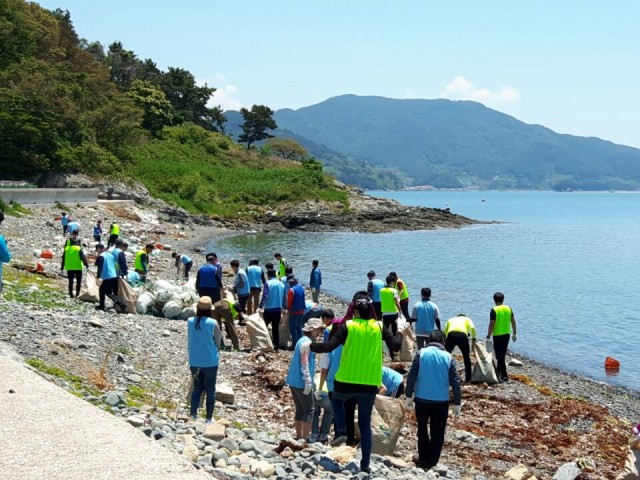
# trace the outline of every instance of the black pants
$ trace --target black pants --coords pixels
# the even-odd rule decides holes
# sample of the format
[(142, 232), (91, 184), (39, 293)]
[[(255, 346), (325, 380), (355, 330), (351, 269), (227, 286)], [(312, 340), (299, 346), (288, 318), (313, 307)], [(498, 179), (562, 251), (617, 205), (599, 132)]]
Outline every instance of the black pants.
[(193, 266), (193, 262), (192, 261), (184, 265), (184, 277), (187, 281), (189, 278), (189, 273)]
[(119, 235), (115, 234), (111, 234), (108, 239), (108, 242), (107, 247), (108, 249), (111, 245), (115, 245), (115, 241), (118, 239)]
[(405, 301), (400, 301), (400, 304), (401, 310), (406, 320), (409, 321), (410, 317), (409, 310), (409, 301), (408, 299)]
[(494, 351), (497, 363), (497, 373), (500, 380), (508, 380), (508, 376), (506, 362), (506, 355), (510, 338), (510, 334), (503, 335), (493, 336)]
[(463, 357), (465, 370), (465, 382), (471, 382), (471, 369), (470, 350), (468, 337), (465, 333), (454, 331), (448, 333), (446, 340), (445, 348), (450, 354), (456, 346), (459, 347)]
[(355, 446), (357, 443), (355, 439), (355, 412), (357, 404), (357, 397), (352, 397), (344, 402), (345, 414), (346, 435), (347, 437), (346, 443), (350, 446)]
[(104, 309), (105, 306), (105, 297), (108, 296), (113, 299), (118, 293), (118, 277), (114, 278), (108, 279), (103, 279), (99, 289), (99, 306)]
[(241, 295), (243, 296), (238, 295), (238, 302), (240, 311), (244, 314), (246, 314), (246, 305), (249, 298), (249, 294), (245, 295)]
[(209, 296), (211, 299), (213, 304), (221, 299), (221, 295), (220, 290), (219, 288), (211, 287), (202, 287), (198, 289), (198, 295), (201, 297), (205, 296)]
[(62, 226), (63, 232), (63, 236), (67, 234), (68, 229), (68, 225), (64, 225)]
[(381, 302), (373, 302), (373, 307), (376, 314), (376, 318), (379, 320), (383, 319), (382, 318)]
[(429, 468), (434, 467), (438, 463), (443, 445), (448, 415), (448, 402), (426, 403), (415, 401), (415, 410), (417, 423), (418, 445), (418, 455), (421, 462)]
[(391, 333), (395, 336), (397, 332), (397, 323), (398, 315), (397, 313), (395, 314), (384, 314), (382, 318), (383, 322), (383, 325), (385, 329), (391, 329)]
[(68, 278), (68, 290), (70, 298), (73, 298), (73, 290), (74, 278), (76, 281), (76, 289), (75, 287), (76, 294), (76, 298), (80, 294), (82, 278), (82, 270), (67, 270)]
[(279, 326), (281, 318), (281, 310), (265, 310), (263, 314), (265, 324), (268, 325), (271, 323), (272, 331), (272, 338), (275, 351), (279, 350), (280, 343), (279, 332)]

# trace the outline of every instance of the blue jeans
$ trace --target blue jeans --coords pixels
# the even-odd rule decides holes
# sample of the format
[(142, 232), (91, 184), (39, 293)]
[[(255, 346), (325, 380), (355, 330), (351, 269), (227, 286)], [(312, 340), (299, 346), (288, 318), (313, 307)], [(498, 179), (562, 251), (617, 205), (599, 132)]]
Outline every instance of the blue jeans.
[(215, 403), (215, 390), (218, 366), (202, 368), (198, 367), (190, 367), (194, 385), (191, 397), (190, 415), (193, 417), (197, 416), (197, 411), (203, 391), (206, 393), (206, 420), (212, 420)]
[(358, 409), (358, 424), (360, 431), (360, 445), (362, 453), (361, 468), (368, 468), (370, 463), (370, 459), (372, 447), (372, 442), (371, 417), (376, 395), (375, 393), (346, 393), (333, 391), (332, 396), (333, 412), (336, 428), (336, 437), (346, 435), (345, 402), (351, 398), (355, 397)]
[(289, 319), (289, 327), (293, 346), (295, 347), (298, 341), (302, 336), (302, 325), (301, 320), (304, 314), (290, 314)]

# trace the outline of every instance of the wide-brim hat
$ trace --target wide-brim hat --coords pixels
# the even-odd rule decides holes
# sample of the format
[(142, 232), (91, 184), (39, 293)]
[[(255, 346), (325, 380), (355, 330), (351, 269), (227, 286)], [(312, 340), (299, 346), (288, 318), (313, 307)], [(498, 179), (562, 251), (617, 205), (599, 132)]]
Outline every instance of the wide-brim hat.
[(313, 318), (313, 319), (308, 320), (304, 326), (302, 327), (302, 331), (306, 333), (316, 330), (324, 329), (326, 327), (325, 326), (321, 319), (317, 318)]
[(203, 296), (202, 298), (201, 296), (197, 304), (197, 309), (200, 310), (211, 310), (212, 308), (212, 299), (208, 296)]

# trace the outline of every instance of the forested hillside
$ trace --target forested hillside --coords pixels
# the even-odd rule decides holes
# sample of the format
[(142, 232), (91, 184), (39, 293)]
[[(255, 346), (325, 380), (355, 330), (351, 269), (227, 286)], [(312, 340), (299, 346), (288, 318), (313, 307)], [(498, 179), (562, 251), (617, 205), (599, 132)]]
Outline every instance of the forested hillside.
[[(222, 133), (226, 118), (221, 108), (207, 106), (215, 88), (197, 85), (193, 74), (183, 68), (171, 67), (162, 72), (151, 59), (142, 60), (116, 40), (109, 47), (77, 37), (69, 12), (59, 10), (52, 12), (22, 0), (0, 0), (0, 169), (3, 179), (40, 180), (50, 172), (79, 172), (95, 177), (113, 176), (139, 180), (155, 195), (194, 211), (234, 216), (252, 210), (263, 210), (280, 202), (320, 199), (347, 203), (346, 193), (336, 189), (317, 162), (285, 161), (236, 144)], [(272, 112), (267, 106), (254, 106), (249, 112)], [(262, 138), (251, 131), (247, 138)]]
[(408, 176), (414, 185), (432, 185), (438, 187), (476, 186), (482, 188), (542, 188), (599, 190), (606, 189), (637, 189), (640, 185), (640, 150), (597, 139), (558, 134), (542, 126), (530, 125), (474, 102), (441, 100), (398, 100), (379, 97), (345, 95), (297, 110), (284, 109), (276, 112), (275, 117), (279, 127), (350, 157), (367, 162), (372, 165), (391, 168)]

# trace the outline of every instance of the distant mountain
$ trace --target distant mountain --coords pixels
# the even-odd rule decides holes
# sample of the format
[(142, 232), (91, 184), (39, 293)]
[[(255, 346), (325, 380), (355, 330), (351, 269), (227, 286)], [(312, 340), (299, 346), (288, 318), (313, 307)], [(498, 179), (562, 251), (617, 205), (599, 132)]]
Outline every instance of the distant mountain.
[(274, 113), (279, 129), (291, 131), (301, 138), (350, 158), (375, 166), (389, 168), (408, 177), (410, 184), (444, 187), (476, 186), (482, 188), (503, 188), (578, 189), (591, 190), (614, 189), (636, 190), (640, 185), (640, 150), (595, 138), (558, 134), (543, 126), (526, 124), (510, 116), (471, 101), (428, 100), (414, 99), (402, 100), (368, 96), (343, 95), (299, 110), (283, 109)]
[[(278, 137), (293, 139), (301, 145), (314, 157), (323, 163), (324, 171), (332, 175), (340, 181), (366, 189), (400, 189), (408, 182), (402, 173), (390, 168), (375, 167), (362, 160), (352, 158), (286, 129), (278, 128), (273, 134)], [(225, 111), (227, 119), (225, 126), (226, 133), (237, 139), (242, 132), (240, 126), (244, 121), (239, 111)], [(259, 141), (258, 146), (264, 143)]]

